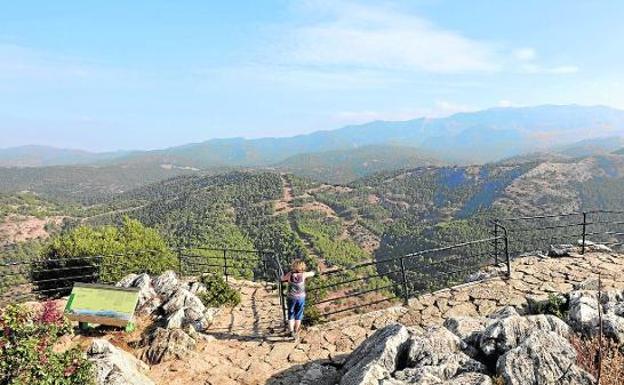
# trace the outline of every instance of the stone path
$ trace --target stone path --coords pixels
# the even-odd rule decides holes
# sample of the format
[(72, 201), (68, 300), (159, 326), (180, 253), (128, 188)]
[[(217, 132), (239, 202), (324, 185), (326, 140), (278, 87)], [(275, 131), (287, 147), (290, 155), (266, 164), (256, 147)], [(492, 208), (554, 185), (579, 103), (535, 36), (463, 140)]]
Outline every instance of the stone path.
[[(573, 289), (573, 285), (602, 273), (605, 288), (624, 288), (624, 256), (599, 253), (591, 253), (579, 258), (568, 257), (555, 259), (531, 257), (518, 259), (512, 263), (512, 276), (509, 280), (495, 279), (484, 282), (469, 284), (422, 296), (411, 301), (409, 307), (396, 307), (346, 318), (307, 329), (298, 343), (290, 342), (273, 333), (278, 324), (271, 320), (280, 320), (279, 306), (273, 306), (279, 301), (275, 294), (261, 285), (248, 285), (241, 288), (244, 299), (242, 306), (229, 312), (222, 312), (216, 319), (212, 334), (196, 353), (186, 359), (163, 363), (152, 368), (151, 377), (159, 384), (175, 385), (286, 384), (300, 384), (307, 368), (304, 364), (319, 360), (339, 361), (357, 346), (376, 329), (391, 323), (398, 321), (410, 326), (427, 326), (441, 324), (444, 319), (457, 315), (466, 316), (486, 315), (505, 305), (528, 307), (527, 297), (537, 300), (547, 298), (549, 293), (567, 292)], [(265, 320), (268, 326), (264, 328), (260, 327)]]

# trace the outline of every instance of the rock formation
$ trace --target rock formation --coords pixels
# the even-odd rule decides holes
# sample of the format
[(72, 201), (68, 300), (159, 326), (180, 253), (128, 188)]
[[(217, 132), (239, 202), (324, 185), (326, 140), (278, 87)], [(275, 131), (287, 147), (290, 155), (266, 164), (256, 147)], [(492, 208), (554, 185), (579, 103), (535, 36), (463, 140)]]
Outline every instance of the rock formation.
[(606, 336), (620, 343), (624, 342), (624, 291), (599, 292), (587, 290), (578, 290), (565, 295), (565, 303), (569, 305), (569, 315), (565, 321), (553, 315), (521, 315), (512, 307), (503, 308), (487, 317), (452, 317), (446, 320), (443, 326), (425, 329), (409, 328), (397, 323), (379, 329), (359, 346), (338, 368), (318, 366), (313, 371), (320, 376), (326, 370), (327, 375), (314, 381), (318, 383), (337, 383), (341, 385), (490, 385), (497, 383), (508, 385), (541, 385), (554, 384), (577, 385), (592, 385), (596, 381), (590, 374), (577, 365), (577, 352), (568, 340), (575, 332), (595, 337), (602, 319), (602, 327)]
[(175, 358), (182, 358), (194, 350), (198, 340), (201, 336), (197, 333), (206, 330), (211, 324), (218, 309), (206, 308), (197, 294), (207, 289), (202, 284), (197, 282), (188, 283), (180, 281), (174, 272), (168, 271), (152, 279), (146, 274), (137, 275), (131, 274), (123, 278), (116, 286), (123, 287), (135, 287), (140, 289), (139, 295), (138, 310), (139, 314), (154, 317), (157, 327), (143, 339), (143, 343), (146, 347), (142, 354), (142, 358), (152, 364)]
[(93, 364), (95, 369), (95, 379), (97, 385), (154, 385), (154, 382), (145, 375), (148, 370), (147, 365), (140, 361), (130, 354), (114, 346), (106, 340), (99, 339), (93, 341), (87, 352), (89, 359)]

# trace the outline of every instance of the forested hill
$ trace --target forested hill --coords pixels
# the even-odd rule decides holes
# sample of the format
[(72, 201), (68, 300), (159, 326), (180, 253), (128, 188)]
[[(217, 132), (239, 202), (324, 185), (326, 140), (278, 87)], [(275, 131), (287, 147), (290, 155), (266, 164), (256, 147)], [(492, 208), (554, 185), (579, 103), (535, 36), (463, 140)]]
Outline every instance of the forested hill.
[(421, 150), (411, 147), (388, 145), (374, 145), (348, 150), (341, 150), (295, 155), (279, 163), (274, 167), (282, 171), (312, 178), (321, 181), (338, 184), (345, 184), (369, 175), (388, 170), (407, 169), (424, 166), (436, 165), (443, 166), (444, 162), (432, 156), (428, 156)]
[(497, 215), (558, 213), (591, 208), (624, 208), (624, 155), (606, 155), (566, 161), (528, 161), (515, 164), (504, 163), (462, 167), (422, 167), (409, 170), (378, 173), (345, 186), (326, 184), (303, 178), (271, 172), (234, 172), (213, 176), (181, 176), (124, 193), (97, 208), (99, 215), (86, 221), (94, 224), (110, 222), (128, 215), (160, 230), (174, 245), (211, 245), (279, 249), (294, 253), (338, 253), (339, 246), (330, 242), (338, 240), (351, 242), (353, 250), (348, 252), (354, 259), (366, 259), (381, 245), (384, 253), (397, 248), (420, 248), (424, 246), (466, 240), (482, 234), (478, 224)]

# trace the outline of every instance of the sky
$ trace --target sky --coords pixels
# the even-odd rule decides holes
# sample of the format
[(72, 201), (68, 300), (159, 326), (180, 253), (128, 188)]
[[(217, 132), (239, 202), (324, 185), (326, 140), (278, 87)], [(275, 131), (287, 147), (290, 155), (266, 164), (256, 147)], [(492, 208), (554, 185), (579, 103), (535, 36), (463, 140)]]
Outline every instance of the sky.
[(224, 137), (288, 136), (377, 120), (405, 120), (425, 116), (436, 117), (499, 106), (519, 106), (545, 104), (602, 104), (624, 109), (623, 43), (624, 29), (624, 1), (528, 0), (519, 1), (477, 0), (348, 1), (334, 0), (159, 1), (23, 0), (4, 3), (0, 15), (0, 148), (31, 144), (101, 151), (124, 149), (154, 149)]

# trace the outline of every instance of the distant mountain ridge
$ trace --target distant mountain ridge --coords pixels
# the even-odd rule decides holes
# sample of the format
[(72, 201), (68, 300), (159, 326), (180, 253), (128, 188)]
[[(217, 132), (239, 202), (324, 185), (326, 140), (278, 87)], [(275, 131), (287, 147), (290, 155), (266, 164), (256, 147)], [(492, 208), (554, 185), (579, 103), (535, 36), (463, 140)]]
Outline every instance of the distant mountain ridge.
[(27, 145), (9, 148), (0, 149), (0, 167), (30, 167), (59, 166), (89, 164), (105, 161), (109, 161), (126, 156), (131, 152), (127, 151), (121, 151), (98, 153), (74, 149), (62, 149), (49, 146), (33, 145)]
[[(556, 105), (544, 105), (533, 107), (495, 108), (476, 112), (459, 113), (445, 118), (422, 118), (405, 121), (376, 121), (359, 125), (353, 125), (330, 131), (318, 131), (310, 134), (276, 138), (247, 139), (239, 138), (209, 140), (204, 142), (150, 151), (140, 151), (124, 154), (112, 153), (92, 155), (72, 152), (57, 155), (54, 161), (68, 162), (72, 159), (79, 164), (102, 162), (127, 165), (146, 164), (170, 164), (195, 168), (234, 166), (252, 167), (271, 166), (297, 155), (333, 151), (343, 151), (367, 146), (384, 145), (399, 145), (417, 148), (426, 154), (448, 162), (465, 163), (483, 163), (564, 146), (578, 141), (617, 136), (624, 136), (624, 111), (602, 106)], [(16, 149), (0, 150), (0, 165), (19, 166), (30, 163), (17, 156), (5, 155)], [(43, 166), (53, 161), (42, 155), (38, 157), (29, 154), (30, 158), (37, 158)]]

